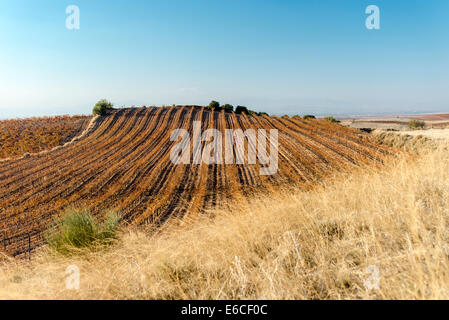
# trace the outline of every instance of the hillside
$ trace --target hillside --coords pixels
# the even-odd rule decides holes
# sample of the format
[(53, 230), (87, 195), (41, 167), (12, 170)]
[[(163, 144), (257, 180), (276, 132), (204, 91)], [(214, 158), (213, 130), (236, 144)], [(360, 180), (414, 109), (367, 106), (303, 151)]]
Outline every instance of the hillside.
[[(135, 108), (115, 110), (106, 116), (95, 118), (86, 132), (74, 142), (47, 152), (17, 159), (0, 162), (0, 237), (3, 251), (14, 256), (19, 256), (33, 250), (43, 243), (43, 231), (66, 206), (86, 207), (99, 217), (107, 209), (112, 208), (120, 211), (123, 223), (139, 225), (149, 222), (161, 224), (169, 218), (198, 213), (233, 200), (244, 199), (257, 191), (269, 193), (281, 185), (294, 184), (306, 189), (322, 178), (362, 163), (379, 163), (388, 152), (387, 147), (376, 145), (368, 137), (357, 130), (343, 127), (324, 120), (308, 120), (218, 112), (195, 106)], [(200, 121), (203, 133), (207, 128), (215, 128), (222, 132), (226, 129), (279, 129), (279, 170), (275, 175), (259, 175), (260, 164), (173, 164), (170, 160), (170, 152), (176, 142), (170, 141), (171, 131), (182, 127), (192, 134), (194, 121)]]
[(80, 134), (87, 126), (91, 118), (90, 116), (59, 116), (55, 117), (49, 117), (22, 119), (4, 120), (0, 121), (0, 159), (20, 157), (27, 153), (35, 153), (50, 149), (63, 144), (69, 141)]

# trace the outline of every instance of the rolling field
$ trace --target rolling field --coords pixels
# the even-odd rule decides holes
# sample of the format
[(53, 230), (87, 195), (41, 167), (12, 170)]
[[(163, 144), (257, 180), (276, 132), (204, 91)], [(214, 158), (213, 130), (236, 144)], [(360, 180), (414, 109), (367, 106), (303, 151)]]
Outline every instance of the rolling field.
[[(145, 228), (123, 228), (112, 246), (95, 249), (87, 248), (69, 256), (56, 254), (48, 245), (36, 251), (30, 261), (5, 257), (0, 260), (0, 299), (343, 299), (447, 299), (449, 295), (449, 183), (449, 145), (443, 141), (435, 150), (433, 144), (426, 148), (414, 137), (420, 150), (419, 154), (405, 152), (390, 158), (381, 166), (363, 165), (349, 172), (344, 172), (317, 183), (311, 191), (296, 187), (282, 188), (277, 192), (243, 201), (232, 201), (226, 209), (213, 209), (206, 215), (197, 215), (191, 219), (173, 219), (168, 226), (151, 233)], [(79, 267), (80, 283), (78, 290), (67, 290), (68, 266)]]
[(0, 121), (0, 159), (20, 157), (27, 153), (35, 153), (50, 149), (68, 142), (73, 138), (79, 135), (87, 126), (91, 118), (90, 116), (59, 116), (55, 117), (50, 117), (10, 120), (6, 120)]
[[(295, 184), (306, 190), (325, 177), (364, 163), (380, 163), (384, 157), (390, 153), (388, 147), (378, 145), (371, 141), (368, 136), (355, 129), (348, 128), (323, 120), (308, 120), (218, 112), (195, 106), (133, 108), (115, 110), (106, 116), (93, 118), (89, 126), (85, 124), (79, 126), (86, 130), (73, 142), (46, 152), (0, 162), (0, 250), (14, 256), (21, 256), (43, 244), (43, 234), (56, 216), (60, 215), (67, 206), (85, 207), (100, 218), (106, 208), (120, 211), (122, 223), (141, 225), (149, 222), (161, 225), (169, 219), (202, 213), (209, 209), (237, 200), (245, 199), (256, 192), (270, 193), (283, 185)], [(279, 172), (271, 176), (259, 175), (259, 164), (195, 165), (175, 165), (170, 160), (170, 152), (175, 142), (169, 141), (173, 129), (183, 128), (192, 133), (193, 121), (201, 121), (203, 131), (214, 127), (222, 132), (226, 129), (279, 129)], [(256, 147), (245, 143), (245, 150)]]

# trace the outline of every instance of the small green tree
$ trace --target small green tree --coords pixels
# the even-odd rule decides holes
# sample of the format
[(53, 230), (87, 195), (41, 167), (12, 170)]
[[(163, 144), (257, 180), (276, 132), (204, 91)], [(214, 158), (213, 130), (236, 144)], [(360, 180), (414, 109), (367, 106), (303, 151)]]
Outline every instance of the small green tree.
[(313, 115), (304, 115), (303, 118), (304, 120), (311, 119), (315, 119), (317, 118)]
[(328, 116), (323, 118), (325, 119), (323, 120), (326, 120), (333, 123), (337, 123), (340, 121), (336, 120), (333, 116)]
[(248, 110), (247, 107), (243, 106), (237, 106), (235, 110), (236, 114), (239, 114), (244, 113), (248, 114)]
[(229, 104), (226, 104), (221, 107), (226, 111), (224, 112), (231, 112), (235, 109), (234, 108), (233, 106)]
[(107, 100), (106, 99), (102, 99), (96, 103), (93, 109), (93, 114), (96, 115), (105, 115), (107, 111), (113, 108), (113, 104)]
[(220, 103), (216, 101), (213, 100), (209, 103), (208, 108), (213, 109), (219, 108), (220, 107)]

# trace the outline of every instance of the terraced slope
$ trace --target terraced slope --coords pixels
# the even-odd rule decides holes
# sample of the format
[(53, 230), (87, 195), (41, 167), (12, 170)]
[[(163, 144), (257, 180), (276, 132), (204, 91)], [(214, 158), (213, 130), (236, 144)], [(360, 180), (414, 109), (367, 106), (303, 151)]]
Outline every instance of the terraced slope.
[[(54, 217), (62, 213), (65, 207), (71, 205), (87, 207), (95, 214), (102, 215), (105, 209), (114, 208), (120, 210), (124, 222), (137, 225), (149, 222), (162, 223), (169, 218), (202, 212), (210, 207), (224, 203), (226, 199), (241, 199), (251, 194), (254, 189), (268, 192), (278, 185), (285, 183), (299, 183), (306, 186), (336, 170), (346, 170), (359, 163), (380, 161), (389, 151), (384, 147), (371, 143), (367, 136), (353, 129), (346, 128), (323, 120), (307, 120), (217, 112), (194, 106), (141, 108), (121, 109), (96, 119), (82, 137), (73, 143), (51, 151), (24, 158), (0, 162), (0, 242), (0, 248), (12, 256), (22, 255), (43, 243), (42, 231), (46, 229)], [(175, 142), (169, 141), (172, 130), (182, 127), (192, 133), (194, 121), (201, 121), (203, 133), (207, 128), (226, 129), (279, 129), (279, 172), (271, 176), (259, 175), (259, 164), (250, 165), (224, 164), (187, 164), (175, 165), (170, 160), (170, 153)], [(256, 147), (246, 144), (245, 149)]]

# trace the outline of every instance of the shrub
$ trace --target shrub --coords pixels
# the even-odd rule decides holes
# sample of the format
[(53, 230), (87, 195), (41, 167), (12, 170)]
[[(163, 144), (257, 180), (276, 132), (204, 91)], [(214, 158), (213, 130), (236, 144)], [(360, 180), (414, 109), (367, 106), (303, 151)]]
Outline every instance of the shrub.
[(226, 104), (221, 107), (226, 111), (224, 112), (231, 112), (235, 109), (234, 108), (233, 106), (229, 104)]
[(416, 120), (410, 120), (408, 124), (408, 127), (413, 130), (418, 129), (423, 129), (425, 127), (425, 123), (424, 121)]
[(315, 119), (317, 118), (313, 115), (304, 115), (303, 118), (304, 120), (311, 119)]
[(253, 115), (257, 114), (256, 113), (254, 110), (248, 110), (248, 114)]
[(263, 116), (264, 115), (269, 116), (268, 113), (264, 112), (260, 112), (259, 111), (258, 116)]
[(113, 104), (107, 100), (106, 99), (102, 99), (96, 103), (93, 109), (93, 114), (96, 115), (105, 115), (107, 111), (113, 108)]
[(244, 113), (248, 114), (248, 110), (247, 107), (243, 106), (237, 106), (235, 110), (236, 113), (239, 114)]
[(220, 103), (216, 101), (213, 100), (209, 103), (208, 108), (213, 109), (219, 108), (220, 107)]
[(337, 123), (341, 121), (336, 120), (333, 116), (328, 116), (323, 118), (325, 119), (323, 120), (326, 120), (333, 123)]
[(49, 247), (59, 254), (67, 255), (76, 252), (77, 249), (88, 248), (92, 248), (98, 245), (106, 245), (111, 243), (116, 237), (119, 225), (119, 215), (112, 211), (107, 213), (105, 221), (100, 223), (86, 210), (79, 210), (71, 209), (66, 211), (65, 215), (57, 219), (54, 224), (47, 233), (46, 238)]

